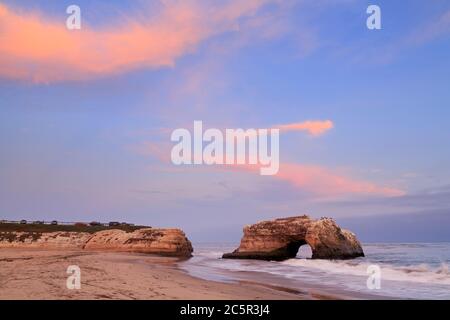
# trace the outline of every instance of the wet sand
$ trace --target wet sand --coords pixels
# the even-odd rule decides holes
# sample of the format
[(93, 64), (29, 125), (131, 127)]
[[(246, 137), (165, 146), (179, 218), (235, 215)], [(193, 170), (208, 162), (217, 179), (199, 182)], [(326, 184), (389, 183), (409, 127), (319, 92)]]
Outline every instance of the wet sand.
[[(250, 300), (259, 299), (299, 299), (330, 298), (313, 296), (306, 292), (292, 290), (280, 287), (268, 286), (258, 282), (225, 283), (194, 278), (177, 268), (177, 259), (130, 253), (71, 251), (26, 250), (16, 249), (0, 249), (0, 299), (165, 299), (246, 299)], [(68, 289), (66, 283), (69, 276), (66, 269), (72, 265), (79, 266), (81, 271), (81, 289)]]

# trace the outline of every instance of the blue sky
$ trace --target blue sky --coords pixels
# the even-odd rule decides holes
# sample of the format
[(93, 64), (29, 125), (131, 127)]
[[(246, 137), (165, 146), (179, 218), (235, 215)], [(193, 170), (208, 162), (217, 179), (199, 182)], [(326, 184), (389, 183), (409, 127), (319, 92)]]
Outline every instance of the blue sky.
[[(444, 0), (422, 1), (219, 1), (213, 4), (205, 1), (134, 1), (76, 1), (82, 11), (82, 30), (70, 31), (65, 30), (66, 7), (73, 2), (36, 1), (32, 4), (3, 0), (0, 15), (0, 37), (11, 40), (0, 44), (0, 208), (2, 217), (10, 219), (53, 219), (73, 221), (120, 220), (165, 227), (182, 227), (194, 241), (239, 240), (242, 225), (265, 219), (307, 213), (315, 217), (330, 216), (368, 241), (450, 241), (449, 214), (450, 156), (449, 139), (450, 3)], [(333, 128), (316, 138), (303, 132), (290, 132), (281, 136), (281, 166), (292, 168), (293, 176), (312, 175), (312, 183), (204, 167), (176, 167), (161, 158), (170, 153), (170, 131), (176, 128), (192, 126), (193, 120), (202, 120), (207, 127), (228, 128), (263, 128), (312, 120), (332, 120)], [(369, 4), (379, 4), (382, 14), (382, 30), (366, 29), (366, 9)], [(127, 48), (114, 40), (104, 45), (111, 50), (98, 57), (104, 37), (122, 33), (138, 40)], [(83, 48), (74, 57), (62, 47), (73, 40), (75, 48)], [(330, 181), (338, 179), (355, 187), (339, 190)], [(367, 192), (358, 187), (369, 183), (378, 192)], [(423, 224), (425, 232), (411, 232), (411, 224), (418, 228)], [(30, 26), (22, 21), (34, 22), (34, 31), (24, 32)], [(385, 189), (402, 191), (395, 195), (380, 191)], [(29, 47), (30, 36), (41, 41)], [(172, 38), (179, 42), (172, 46), (164, 42)], [(142, 33), (133, 33), (135, 24)], [(157, 32), (170, 34), (162, 38)], [(323, 185), (324, 192), (316, 192)]]

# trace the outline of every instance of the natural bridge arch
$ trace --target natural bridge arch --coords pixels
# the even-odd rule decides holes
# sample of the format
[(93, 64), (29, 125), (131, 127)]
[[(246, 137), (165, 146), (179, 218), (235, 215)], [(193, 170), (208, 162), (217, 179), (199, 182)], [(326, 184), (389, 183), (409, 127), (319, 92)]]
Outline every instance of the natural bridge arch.
[(260, 222), (256, 224), (244, 227), (244, 235), (241, 241), (239, 248), (233, 252), (224, 254), (223, 258), (274, 260), (283, 260), (291, 258), (295, 258), (300, 247), (304, 245), (310, 245), (313, 259), (346, 259), (364, 256), (364, 254), (360, 244), (353, 233), (342, 229), (330, 218), (323, 218), (315, 221), (307, 216), (300, 216)]
[(312, 249), (310, 245), (306, 243), (306, 244), (300, 246), (296, 255), (296, 258), (303, 259), (311, 259), (312, 257)]

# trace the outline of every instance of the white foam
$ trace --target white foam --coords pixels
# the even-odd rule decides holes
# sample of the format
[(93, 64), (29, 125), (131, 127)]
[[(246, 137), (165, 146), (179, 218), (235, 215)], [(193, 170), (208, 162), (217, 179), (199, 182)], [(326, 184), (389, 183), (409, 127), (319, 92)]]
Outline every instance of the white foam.
[[(440, 267), (434, 269), (425, 264), (411, 266), (397, 267), (386, 264), (379, 264), (381, 271), (381, 276), (383, 280), (423, 283), (432, 283), (442, 285), (450, 285), (450, 273), (448, 267), (448, 265), (443, 263)], [(291, 259), (280, 263), (280, 264), (291, 266), (319, 270), (328, 273), (367, 277), (367, 268), (372, 264), (368, 262), (344, 261), (314, 260), (308, 259)]]

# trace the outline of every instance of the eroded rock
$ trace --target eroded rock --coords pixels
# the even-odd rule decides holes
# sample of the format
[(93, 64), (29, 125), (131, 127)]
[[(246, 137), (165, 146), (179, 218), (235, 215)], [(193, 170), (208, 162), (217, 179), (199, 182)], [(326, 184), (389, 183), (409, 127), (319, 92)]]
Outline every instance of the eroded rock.
[(0, 232), (0, 248), (13, 248), (66, 249), (78, 249), (108, 251), (119, 251), (136, 252), (154, 254), (166, 256), (191, 257), (193, 250), (191, 243), (180, 229), (164, 229), (145, 228), (130, 232), (116, 229), (101, 231), (92, 234), (81, 232)]
[(88, 250), (101, 250), (126, 251), (146, 253), (170, 256), (180, 256), (187, 257), (191, 256), (193, 249), (191, 243), (180, 229), (163, 229), (145, 228), (131, 232), (127, 232), (120, 230), (108, 230), (97, 232), (87, 242), (84, 248)]
[(239, 246), (234, 252), (224, 254), (222, 258), (247, 259), (276, 260), (283, 260), (295, 257), (300, 246), (307, 244), (311, 247), (313, 259), (347, 259), (364, 256), (361, 245), (354, 234), (347, 230), (342, 229), (330, 218), (322, 218), (318, 220), (314, 220), (307, 216), (298, 216), (267, 221), (263, 221), (253, 225), (245, 226), (243, 231), (244, 235)]
[(15, 248), (30, 248), (53, 249), (82, 249), (85, 243), (91, 238), (92, 234), (81, 232), (69, 232), (60, 231), (56, 232), (49, 232), (45, 233), (31, 232), (0, 232), (0, 248), (4, 247)]

